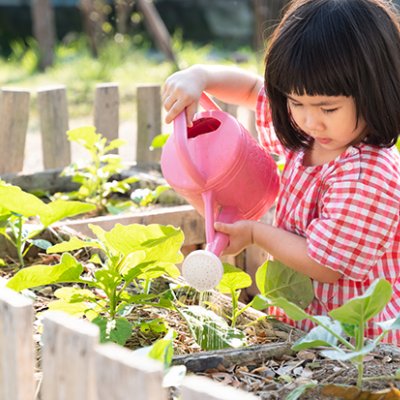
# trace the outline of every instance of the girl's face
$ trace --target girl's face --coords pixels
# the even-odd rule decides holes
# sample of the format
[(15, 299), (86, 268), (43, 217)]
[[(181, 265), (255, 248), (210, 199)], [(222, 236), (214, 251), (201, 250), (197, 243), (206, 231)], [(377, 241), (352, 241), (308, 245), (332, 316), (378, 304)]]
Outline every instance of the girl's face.
[(287, 96), (287, 99), (289, 112), (294, 122), (302, 131), (313, 139), (313, 150), (320, 149), (325, 152), (331, 151), (332, 153), (339, 154), (351, 145), (356, 144), (362, 139), (365, 134), (366, 123), (362, 117), (357, 118), (355, 101), (352, 97), (317, 95), (313, 96), (307, 95), (297, 95), (292, 93)]

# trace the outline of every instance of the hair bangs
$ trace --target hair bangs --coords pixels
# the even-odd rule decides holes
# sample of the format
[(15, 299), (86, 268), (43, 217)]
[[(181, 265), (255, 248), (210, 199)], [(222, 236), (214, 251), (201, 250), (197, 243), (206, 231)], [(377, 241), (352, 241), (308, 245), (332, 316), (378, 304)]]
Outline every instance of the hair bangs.
[[(349, 30), (343, 28), (343, 19), (339, 17), (341, 12), (329, 12), (319, 9), (319, 15), (315, 15), (305, 24), (303, 18), (300, 18), (298, 23), (294, 22), (291, 26), (290, 31), (281, 33), (280, 41), (287, 41), (277, 48), (285, 48), (285, 52), (281, 51), (275, 56), (273, 47), (267, 57), (270, 73), (266, 81), (284, 94), (294, 93), (300, 95), (306, 94), (310, 95), (347, 96), (353, 96), (357, 91), (357, 80), (354, 74), (354, 51), (351, 47), (352, 40), (346, 36)], [(295, 13), (291, 18), (299, 18)]]

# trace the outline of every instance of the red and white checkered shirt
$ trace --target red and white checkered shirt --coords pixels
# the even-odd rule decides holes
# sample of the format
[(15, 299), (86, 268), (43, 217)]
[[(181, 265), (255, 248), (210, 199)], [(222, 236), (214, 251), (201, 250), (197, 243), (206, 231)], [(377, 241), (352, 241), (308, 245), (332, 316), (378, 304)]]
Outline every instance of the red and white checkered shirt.
[[(303, 166), (304, 151), (293, 152), (283, 148), (276, 136), (272, 124), (269, 105), (263, 88), (257, 100), (257, 125), (260, 142), (268, 152), (280, 155), (285, 158), (285, 167), (282, 173), (280, 191), (278, 199), (275, 220), (276, 226), (306, 238), (307, 242), (308, 255), (318, 263), (341, 273), (342, 277), (336, 283), (322, 283), (313, 279), (315, 298), (306, 311), (313, 315), (326, 315), (329, 311), (342, 305), (355, 296), (362, 295), (375, 279), (384, 278), (392, 284), (393, 294), (390, 302), (382, 312), (369, 323), (366, 334), (370, 338), (377, 336), (381, 331), (376, 322), (389, 320), (398, 316), (400, 312), (400, 157), (396, 148), (380, 148), (364, 144), (349, 147), (345, 152), (329, 163), (315, 166)], [(306, 331), (310, 330), (314, 325), (308, 320), (296, 322), (287, 318), (281, 309), (273, 307), (268, 311), (281, 320)], [(400, 330), (386, 334), (384, 341), (400, 346)]]

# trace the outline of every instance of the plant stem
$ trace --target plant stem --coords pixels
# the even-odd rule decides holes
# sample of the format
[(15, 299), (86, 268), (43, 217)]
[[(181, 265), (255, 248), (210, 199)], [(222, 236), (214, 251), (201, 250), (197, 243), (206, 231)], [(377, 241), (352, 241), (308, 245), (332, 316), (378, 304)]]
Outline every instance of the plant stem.
[(23, 238), (22, 240), (23, 231), (22, 227), (23, 225), (22, 220), (22, 216), (18, 216), (17, 222), (16, 225), (17, 230), (16, 241), (16, 247), (19, 261), (22, 267), (24, 266), (23, 251)]
[(231, 291), (232, 303), (232, 319), (231, 326), (234, 328), (236, 324), (237, 318), (239, 314), (238, 313), (238, 298), (240, 294), (240, 290), (238, 293), (234, 290)]
[[(364, 372), (363, 355), (359, 355), (361, 356), (356, 357), (355, 364), (356, 362), (358, 373), (357, 382), (357, 386), (360, 390), (362, 386), (363, 376)], [(361, 322), (357, 330), (356, 339), (356, 351), (361, 351), (362, 348), (364, 344), (364, 324), (365, 323)]]

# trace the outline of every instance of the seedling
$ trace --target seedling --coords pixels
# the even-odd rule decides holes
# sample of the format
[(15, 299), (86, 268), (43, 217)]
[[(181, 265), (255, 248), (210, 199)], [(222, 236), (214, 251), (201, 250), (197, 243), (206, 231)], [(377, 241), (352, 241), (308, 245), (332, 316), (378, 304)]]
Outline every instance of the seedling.
[(78, 191), (69, 193), (68, 197), (88, 202), (95, 205), (99, 213), (103, 213), (110, 205), (112, 211), (116, 211), (116, 206), (109, 201), (110, 194), (115, 193), (124, 194), (130, 190), (130, 184), (137, 182), (139, 178), (131, 177), (121, 180), (111, 180), (112, 176), (120, 173), (123, 169), (122, 159), (119, 155), (110, 153), (125, 144), (124, 140), (116, 139), (108, 143), (106, 138), (99, 134), (93, 126), (86, 126), (67, 131), (69, 141), (78, 143), (84, 147), (89, 153), (90, 158), (87, 162), (81, 165), (74, 163), (64, 169), (61, 175), (72, 177), (72, 181), (80, 185)]
[[(65, 218), (92, 211), (95, 207), (92, 205), (75, 201), (56, 200), (47, 204), (35, 196), (22, 190), (17, 186), (10, 185), (0, 181), (0, 233), (8, 239), (16, 249), (19, 262), (21, 266), (24, 266), (24, 258), (29, 249), (34, 245), (44, 250), (52, 244), (42, 239), (34, 239), (44, 230), (56, 222)], [(32, 223), (32, 218), (37, 218), (36, 223)]]
[[(61, 310), (80, 317), (85, 316), (100, 327), (102, 341), (113, 341), (122, 345), (130, 337), (132, 330), (131, 323), (125, 318), (135, 305), (151, 305), (156, 307), (173, 308), (169, 295), (169, 289), (160, 294), (149, 294), (151, 281), (165, 274), (174, 277), (180, 276), (179, 270), (175, 264), (181, 262), (183, 258), (180, 250), (184, 237), (182, 231), (171, 226), (153, 225), (144, 226), (136, 224), (125, 226), (118, 224), (108, 232), (95, 225), (89, 225), (97, 239), (81, 240), (73, 236), (68, 242), (61, 243), (47, 249), (48, 253), (63, 253), (60, 263), (54, 266), (42, 265), (31, 266), (20, 271), (8, 282), (7, 286), (18, 291), (30, 288), (58, 283), (81, 284), (77, 286), (65, 287), (56, 291), (55, 296), (59, 299), (49, 304), (49, 310)], [(68, 253), (83, 248), (91, 248), (101, 252), (103, 259), (99, 268), (85, 273), (81, 263)], [(86, 290), (85, 286), (96, 290)], [(96, 262), (101, 262), (97, 256)]]
[(297, 351), (310, 348), (324, 346), (333, 348), (320, 352), (324, 356), (335, 360), (352, 362), (358, 370), (357, 387), (361, 389), (364, 369), (364, 358), (379, 344), (386, 334), (392, 330), (400, 329), (400, 317), (376, 324), (382, 329), (382, 333), (373, 340), (366, 340), (365, 333), (367, 322), (382, 311), (392, 296), (392, 288), (390, 283), (384, 279), (380, 279), (373, 282), (364, 294), (353, 298), (343, 305), (330, 311), (327, 316), (314, 316), (307, 313), (298, 306), (283, 298), (272, 299), (271, 303), (283, 309), (291, 320), (298, 321), (308, 318), (317, 325), (311, 331), (293, 345), (293, 350)]

